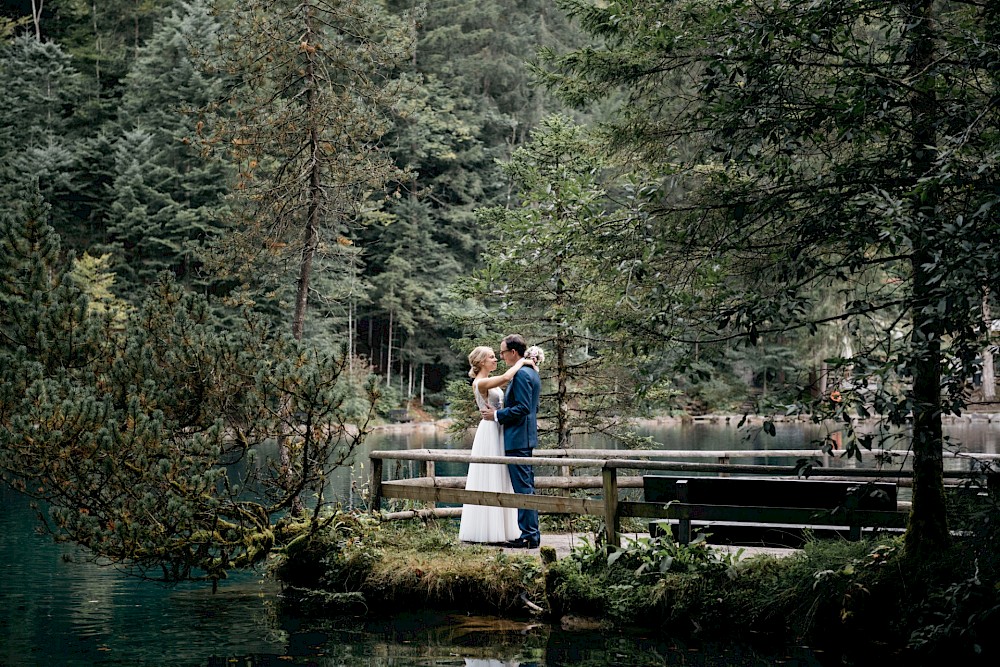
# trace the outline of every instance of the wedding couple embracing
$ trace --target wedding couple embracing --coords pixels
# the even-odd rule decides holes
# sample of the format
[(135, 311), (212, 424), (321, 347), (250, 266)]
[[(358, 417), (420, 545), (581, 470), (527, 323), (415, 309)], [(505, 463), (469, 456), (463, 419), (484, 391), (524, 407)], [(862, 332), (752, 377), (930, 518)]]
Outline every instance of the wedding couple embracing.
[[(528, 348), (521, 335), (511, 334), (500, 342), (499, 357), (508, 367), (504, 375), (490, 376), (497, 367), (497, 354), (489, 347), (477, 347), (469, 354), (470, 374), (475, 398), (482, 419), (476, 431), (471, 456), (505, 456), (514, 459), (507, 466), (470, 463), (466, 490), (527, 494), (534, 494), (534, 472), (531, 466), (518, 463), (517, 459), (530, 457), (537, 444), (537, 416), (541, 387), (538, 368), (544, 359), (543, 351), (536, 346)], [(463, 506), (459, 537), (461, 541), (500, 544), (507, 547), (532, 549), (539, 547), (540, 537), (537, 510), (467, 505)]]

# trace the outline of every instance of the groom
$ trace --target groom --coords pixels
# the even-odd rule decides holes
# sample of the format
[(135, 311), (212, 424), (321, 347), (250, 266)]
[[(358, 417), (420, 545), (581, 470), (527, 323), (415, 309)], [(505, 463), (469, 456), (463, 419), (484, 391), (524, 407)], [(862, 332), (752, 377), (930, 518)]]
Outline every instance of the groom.
[[(531, 457), (533, 448), (537, 446), (537, 415), (541, 386), (538, 372), (529, 366), (524, 366), (516, 374), (506, 389), (504, 407), (498, 410), (487, 408), (481, 411), (483, 419), (497, 421), (503, 428), (505, 455), (509, 457)], [(540, 541), (537, 510), (518, 509), (518, 524), (521, 531), (521, 537), (504, 545), (515, 548), (538, 548)], [(534, 473), (533, 466), (511, 463), (508, 467), (514, 493), (534, 495)], [(502, 361), (510, 368), (524, 356), (527, 346), (521, 335), (513, 334), (504, 338), (500, 345), (499, 353)]]

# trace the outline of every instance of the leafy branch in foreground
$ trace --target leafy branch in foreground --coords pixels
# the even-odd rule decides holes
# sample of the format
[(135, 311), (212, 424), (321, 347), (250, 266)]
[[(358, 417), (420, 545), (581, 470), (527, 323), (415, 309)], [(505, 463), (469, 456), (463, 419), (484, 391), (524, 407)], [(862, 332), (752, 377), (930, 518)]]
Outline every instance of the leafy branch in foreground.
[[(313, 520), (320, 519), (329, 472), (348, 461), (367, 432), (378, 393), (370, 379), (350, 377), (346, 357), (324, 358), (286, 335), (278, 336), (251, 312), (246, 312), (227, 330), (218, 330), (205, 299), (184, 292), (169, 278), (162, 279), (124, 325), (89, 314), (86, 297), (56, 269), (59, 239), (44, 222), (45, 208), (38, 200), (2, 221), (4, 256), (0, 297), (14, 317), (4, 325), (0, 339), (0, 472), (8, 483), (49, 505), (46, 525), (56, 536), (83, 545), (96, 557), (145, 577), (169, 581), (204, 578), (217, 582), (230, 569), (254, 565), (274, 547), (277, 523), (300, 494), (312, 499)], [(277, 465), (278, 437), (284, 437), (291, 453), (288, 469)]]

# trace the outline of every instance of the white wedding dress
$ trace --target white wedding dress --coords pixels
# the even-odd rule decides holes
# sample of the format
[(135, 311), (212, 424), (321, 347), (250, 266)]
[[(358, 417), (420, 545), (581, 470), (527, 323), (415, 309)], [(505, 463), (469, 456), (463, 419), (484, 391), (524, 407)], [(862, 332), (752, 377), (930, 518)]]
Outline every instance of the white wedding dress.
[[(465, 504), (463, 508), (460, 526), (459, 539), (466, 542), (497, 543), (516, 539), (521, 535), (517, 522), (517, 509)], [(470, 463), (465, 489), (470, 490), (513, 493), (507, 465)], [(504, 456), (504, 451), (501, 427), (496, 421), (482, 420), (476, 431), (471, 456)], [(488, 405), (494, 408), (502, 407), (503, 391), (499, 387), (488, 390)], [(488, 406), (477, 386), (478, 380), (472, 384), (477, 406), (482, 409)]]

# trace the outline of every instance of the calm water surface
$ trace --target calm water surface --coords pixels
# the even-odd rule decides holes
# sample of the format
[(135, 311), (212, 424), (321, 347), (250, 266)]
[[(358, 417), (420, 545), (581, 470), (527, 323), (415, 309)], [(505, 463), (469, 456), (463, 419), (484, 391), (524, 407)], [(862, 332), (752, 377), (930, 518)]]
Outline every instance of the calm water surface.
[[(686, 645), (668, 638), (565, 631), (545, 625), (455, 614), (404, 614), (381, 620), (299, 619), (280, 612), (278, 588), (259, 574), (240, 574), (223, 583), (215, 596), (205, 585), (186, 585), (169, 588), (132, 579), (114, 570), (88, 562), (81, 552), (36, 533), (37, 521), (26, 499), (0, 486), (0, 665), (149, 665), (256, 666), (260, 665), (520, 667), (541, 666), (594, 667), (608, 665), (809, 665), (836, 664), (821, 653), (797, 646), (766, 650), (734, 645)], [(671, 449), (797, 448), (814, 435), (807, 430), (779, 429), (779, 438), (756, 444), (729, 426), (696, 425), (661, 429), (649, 432)], [(370, 449), (464, 446), (447, 444), (444, 433), (424, 432), (410, 435), (386, 433), (373, 437), (357, 460), (364, 462)], [(975, 424), (952, 429), (952, 434), (965, 440), (970, 451), (997, 451), (1000, 426)], [(360, 462), (333, 483), (340, 497), (349, 502), (366, 478), (366, 465)]]

